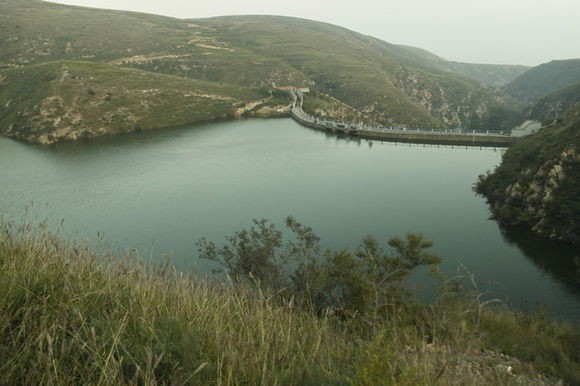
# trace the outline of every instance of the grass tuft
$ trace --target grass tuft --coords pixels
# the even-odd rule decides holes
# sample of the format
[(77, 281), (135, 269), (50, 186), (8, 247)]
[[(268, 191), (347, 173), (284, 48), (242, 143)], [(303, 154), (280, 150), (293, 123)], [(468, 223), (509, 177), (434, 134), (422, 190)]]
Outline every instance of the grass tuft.
[[(472, 303), (449, 300), (431, 305), (404, 304), (388, 317), (365, 324), (365, 320), (317, 312), (290, 299), (281, 300), (276, 294), (235, 282), (209, 282), (176, 270), (169, 264), (151, 267), (132, 252), (120, 258), (109, 252), (97, 252), (85, 242), (65, 242), (44, 225), (36, 226), (1, 223), (0, 231), (0, 384), (252, 384), (285, 385), (350, 384), (368, 385), (385, 384), (419, 385), (444, 384), (549, 384), (560, 379), (571, 384), (578, 383), (578, 336), (576, 327), (550, 320), (543, 314), (523, 315), (485, 309), (476, 325), (467, 311)], [(465, 333), (450, 334), (461, 327)]]

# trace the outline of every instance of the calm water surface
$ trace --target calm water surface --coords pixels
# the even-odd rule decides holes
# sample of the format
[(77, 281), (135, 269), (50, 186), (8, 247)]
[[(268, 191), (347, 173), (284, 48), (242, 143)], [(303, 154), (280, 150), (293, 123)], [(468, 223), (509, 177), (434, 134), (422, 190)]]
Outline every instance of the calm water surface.
[(486, 286), (518, 308), (533, 307), (537, 302), (545, 303), (555, 315), (576, 319), (580, 318), (580, 288), (574, 277), (571, 258), (577, 251), (518, 232), (502, 232), (491, 219), (484, 200), (474, 195), (471, 188), (478, 175), (499, 164), (501, 150), (471, 148), (427, 147), (339, 139), (301, 127), (290, 119), (278, 120), (247, 120), (68, 144), (45, 148), (0, 138), (0, 211), (6, 217), (21, 218), (28, 207), (36, 218), (47, 218), (54, 222), (64, 219), (64, 232), (67, 237), (89, 237), (96, 240), (99, 231), (107, 242), (125, 248), (134, 247), (157, 259), (168, 252), (181, 269), (207, 270), (207, 265), (197, 259), (195, 241), (202, 237), (221, 242), (225, 236), (250, 225), (252, 218), (266, 218), (281, 225), (285, 216), (292, 215), (316, 231), (325, 246), (336, 249), (357, 247), (364, 236), (372, 235), (381, 241), (410, 231), (423, 233), (435, 243), (435, 251), (444, 257), (442, 269), (450, 274), (461, 264), (476, 273), (480, 281), (494, 281), (502, 285)]

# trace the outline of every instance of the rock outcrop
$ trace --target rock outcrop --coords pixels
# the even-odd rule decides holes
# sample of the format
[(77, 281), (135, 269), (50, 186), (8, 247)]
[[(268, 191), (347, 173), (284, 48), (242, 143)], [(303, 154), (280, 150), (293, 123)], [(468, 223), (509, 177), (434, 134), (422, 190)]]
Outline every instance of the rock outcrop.
[(547, 128), (515, 145), (507, 151), (500, 166), (492, 173), (482, 176), (474, 189), (488, 199), (493, 216), (506, 226), (525, 226), (538, 234), (551, 238), (580, 244), (580, 166), (580, 106), (571, 112), (561, 124)]

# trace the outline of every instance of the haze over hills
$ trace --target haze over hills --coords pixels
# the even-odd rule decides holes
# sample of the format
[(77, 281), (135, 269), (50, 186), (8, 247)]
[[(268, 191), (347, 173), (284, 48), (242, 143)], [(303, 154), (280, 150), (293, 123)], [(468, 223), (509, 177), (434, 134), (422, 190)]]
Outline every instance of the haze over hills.
[(501, 223), (508, 226), (523, 226), (540, 235), (579, 244), (580, 208), (580, 200), (577, 193), (580, 189), (580, 155), (578, 150), (580, 146), (580, 58), (550, 62), (531, 69), (502, 88), (523, 104), (525, 115), (530, 118), (543, 121), (546, 125), (541, 131), (524, 139), (509, 149), (503, 157), (501, 165), (492, 173), (481, 177), (475, 189), (487, 198), (492, 212)]
[(523, 103), (530, 103), (535, 101), (542, 97), (565, 87), (580, 83), (580, 59), (570, 59), (568, 60), (556, 60), (534, 67), (503, 87), (503, 90), (514, 98)]
[(532, 67), (521, 65), (510, 65), (480, 64), (466, 63), (447, 60), (423, 49), (409, 46), (398, 46), (407, 51), (407, 57), (420, 63), (424, 63), (430, 66), (444, 71), (453, 73), (477, 80), (486, 85), (494, 87), (501, 87), (509, 83), (530, 69)]
[[(5, 69), (58, 61), (85, 61), (105, 63), (114, 72), (116, 66), (127, 67), (206, 82), (204, 87), (215, 87), (219, 91), (225, 83), (233, 89), (253, 87), (251, 94), (257, 99), (243, 98), (235, 101), (226, 116), (231, 115), (243, 104), (257, 103), (267, 97), (271, 89), (289, 87), (310, 87), (312, 95), (310, 112), (335, 118), (393, 125), (428, 127), (468, 127), (485, 124), (493, 114), (498, 129), (511, 126), (511, 114), (519, 108), (509, 97), (497, 93), (474, 78), (483, 73), (496, 80), (487, 83), (505, 82), (524, 69), (512, 66), (489, 67), (484, 71), (480, 65), (465, 65), (449, 62), (417, 49), (394, 45), (329, 24), (285, 17), (263, 16), (226, 17), (198, 20), (183, 20), (138, 13), (102, 10), (52, 4), (34, 0), (28, 1), (2, 0), (0, 20), (0, 67)], [(8, 97), (16, 91), (9, 88), (26, 81), (29, 72), (3, 71), (2, 117), (15, 113), (30, 119), (18, 121), (31, 132), (52, 129), (31, 118), (41, 110), (26, 110)], [(154, 126), (146, 117), (151, 115), (142, 109), (134, 110), (128, 104), (128, 115), (143, 117), (137, 125), (146, 128)], [(164, 81), (157, 86), (130, 82), (136, 93), (151, 88), (164, 89)], [(48, 93), (40, 99), (59, 97), (56, 87), (42, 87)], [(107, 132), (108, 128), (99, 126), (84, 131), (90, 135)], [(3, 124), (3, 132), (13, 135), (21, 129), (13, 125), (10, 131)], [(208, 119), (225, 114), (221, 111), (202, 117)], [(77, 100), (88, 92), (78, 89), (79, 95), (69, 97)], [(65, 103), (62, 109), (72, 108)]]

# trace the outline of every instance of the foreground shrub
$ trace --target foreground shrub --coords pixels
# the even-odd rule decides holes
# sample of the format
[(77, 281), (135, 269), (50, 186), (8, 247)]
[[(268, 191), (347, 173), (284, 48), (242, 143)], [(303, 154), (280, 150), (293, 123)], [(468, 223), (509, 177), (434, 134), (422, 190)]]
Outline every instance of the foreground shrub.
[[(65, 243), (43, 226), (34, 229), (28, 225), (18, 228), (10, 224), (0, 225), (0, 384), (105, 384), (285, 385), (354, 384), (358, 385), (507, 384), (550, 384), (559, 379), (574, 385), (578, 378), (577, 328), (551, 321), (540, 315), (523, 315), (485, 308), (478, 294), (444, 288), (440, 300), (430, 305), (415, 303), (407, 292), (380, 286), (376, 279), (381, 271), (406, 277), (405, 270), (426, 259), (423, 248), (431, 245), (420, 238), (409, 237), (391, 243), (395, 251), (387, 257), (369, 242), (355, 254), (347, 252), (325, 252), (325, 260), (308, 260), (301, 270), (288, 274), (271, 264), (270, 269), (279, 270), (278, 280), (304, 284), (308, 295), (301, 299), (315, 299), (321, 288), (341, 288), (347, 291), (326, 298), (321, 304), (334, 306), (316, 309), (308, 302), (299, 299), (298, 284), (290, 289), (259, 286), (249, 275), (230, 281), (209, 282), (178, 272), (169, 264), (154, 267), (146, 264), (132, 251), (119, 259), (108, 253), (98, 253), (86, 243)], [(291, 223), (308, 236), (292, 243), (294, 254), (315, 257), (316, 239), (308, 228)], [(351, 266), (351, 272), (340, 272), (340, 266)], [(365, 261), (384, 262), (383, 268)], [(360, 298), (352, 288), (362, 288)], [(388, 306), (375, 299), (389, 299)], [(313, 263), (318, 269), (303, 269)], [(357, 301), (363, 301), (366, 306), (358, 308)], [(307, 276), (297, 280), (301, 271)], [(392, 296), (390, 290), (403, 295)], [(318, 274), (321, 281), (312, 280)]]
[(339, 251), (322, 251), (318, 238), (311, 229), (300, 224), (293, 217), (288, 217), (285, 222), (293, 237), (284, 245), (283, 233), (266, 220), (254, 220), (254, 225), (248, 230), (241, 230), (226, 239), (226, 244), (219, 246), (202, 238), (197, 244), (201, 257), (219, 263), (227, 275), (241, 282), (280, 293), (284, 299), (295, 298), (314, 308), (320, 315), (329, 310), (339, 312), (345, 316), (384, 316), (410, 299), (411, 294), (405, 291), (405, 281), (418, 267), (427, 266), (435, 269), (442, 259), (426, 250), (433, 245), (420, 234), (407, 234), (405, 239), (389, 238), (390, 253), (385, 252), (374, 238), (368, 237), (364, 239), (361, 247), (354, 253), (346, 249)]

